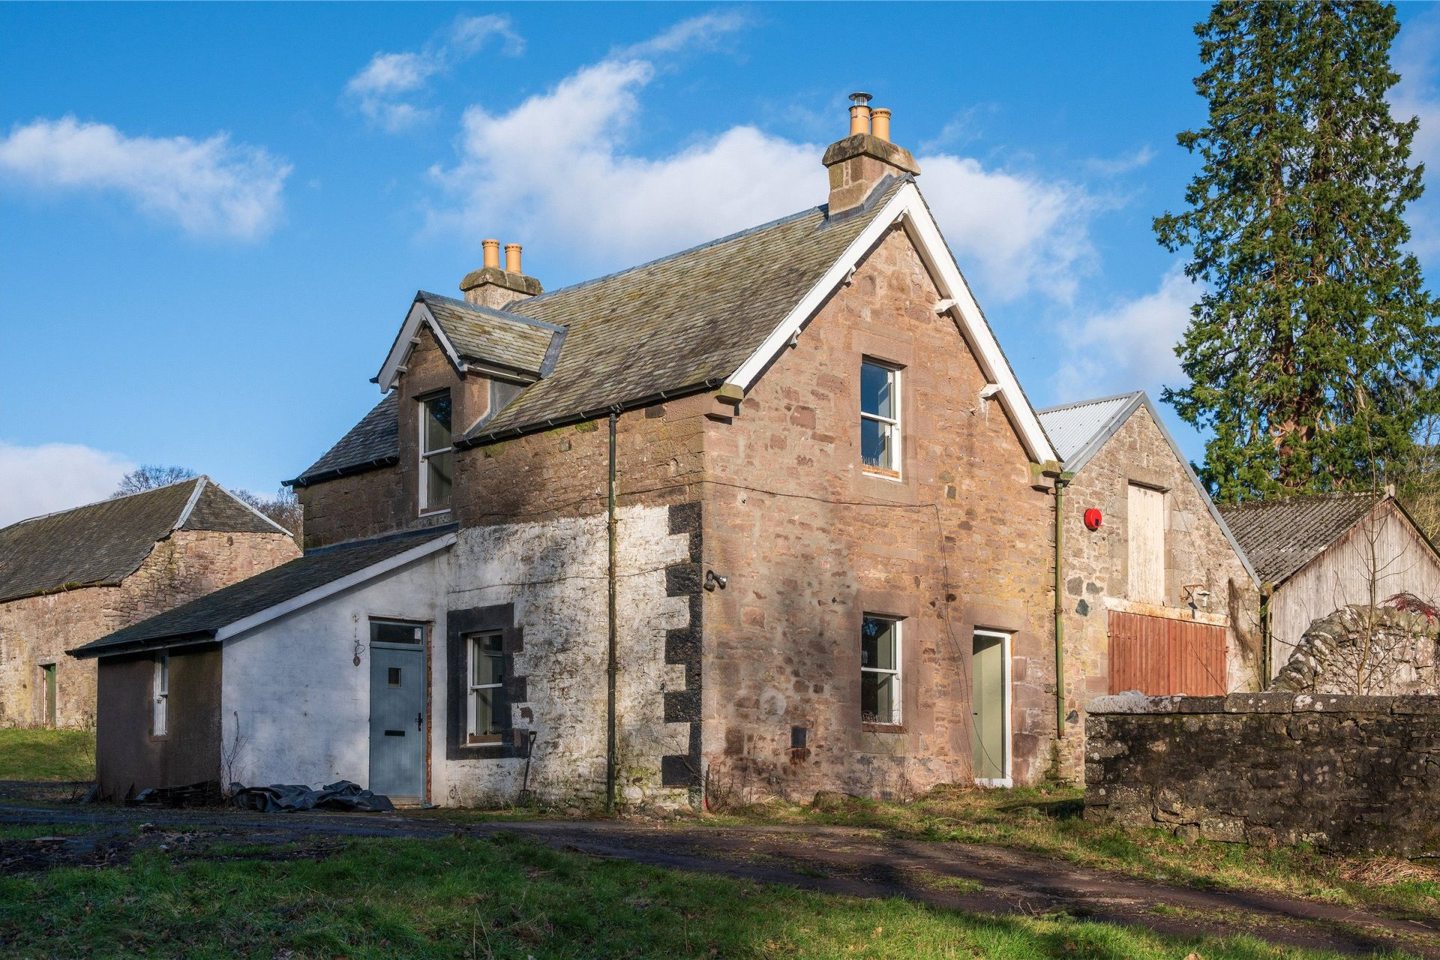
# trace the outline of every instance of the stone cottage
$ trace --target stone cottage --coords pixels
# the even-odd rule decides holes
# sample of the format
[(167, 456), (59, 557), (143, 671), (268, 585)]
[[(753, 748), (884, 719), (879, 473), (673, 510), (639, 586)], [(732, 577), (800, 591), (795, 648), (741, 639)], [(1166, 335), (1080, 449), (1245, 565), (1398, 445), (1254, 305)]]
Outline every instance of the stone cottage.
[(1379, 491), (1289, 498), (1222, 507), (1223, 514), (1251, 560), (1263, 584), (1264, 678), (1269, 681), (1285, 668), (1312, 624), (1352, 605), (1382, 607), (1399, 595), (1407, 594), (1433, 606), (1440, 602), (1440, 553), (1393, 494)]
[(1258, 583), (1249, 562), (1145, 393), (1135, 392), (1049, 408), (1038, 414), (1063, 463), (1058, 500), (1060, 548), (1055, 613), (1064, 677), (1062, 769), (1069, 778), (1084, 778), (1085, 704), (1095, 697), (1137, 689), (1149, 695), (1214, 695), (1259, 688)]
[(167, 486), (22, 521), (0, 530), (0, 725), (90, 726), (95, 722), (96, 673), (93, 664), (69, 660), (65, 651), (294, 558), (299, 552), (289, 533), (204, 476)]
[[(385, 397), (293, 484), (306, 512), (304, 558), (75, 651), (100, 660), (100, 780), (107, 791), (211, 779), (319, 783), (346, 777), (403, 800), (461, 804), (514, 800), (524, 788), (549, 803), (674, 805), (770, 793), (806, 798), (822, 788), (891, 797), (944, 782), (1033, 783), (1051, 767), (1055, 735), (1050, 476), (1057, 471), (1051, 446), (921, 197), (914, 157), (889, 140), (889, 110), (871, 110), (862, 96), (851, 111), (851, 133), (826, 150), (827, 203), (607, 277), (546, 293), (522, 268), (520, 247), (486, 240), (482, 266), (461, 280), (463, 300), (422, 292), (413, 297), (375, 378)], [(169, 670), (170, 716), (143, 719), (158, 671)]]

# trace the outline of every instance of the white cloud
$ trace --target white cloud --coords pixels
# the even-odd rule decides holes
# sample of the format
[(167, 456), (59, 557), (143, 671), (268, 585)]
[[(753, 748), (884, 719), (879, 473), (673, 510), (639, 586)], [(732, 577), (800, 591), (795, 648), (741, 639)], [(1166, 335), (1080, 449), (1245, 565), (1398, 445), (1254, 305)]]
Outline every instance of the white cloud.
[(34, 446), (23, 446), (0, 442), (0, 527), (26, 518), (57, 511), (104, 499), (111, 495), (124, 475), (136, 466), (121, 456), (81, 445), (53, 443)]
[(749, 25), (749, 17), (740, 10), (714, 12), (687, 19), (642, 42), (621, 49), (612, 54), (611, 59), (649, 58), (664, 54), (713, 48), (724, 36), (737, 32)]
[(1164, 274), (1156, 290), (1137, 298), (1113, 304), (1110, 309), (1093, 313), (1063, 326), (1065, 355), (1056, 377), (1056, 401), (1065, 402), (1143, 389), (1158, 401), (1161, 386), (1180, 386), (1184, 379), (1174, 349), (1189, 322), (1191, 305), (1199, 299), (1200, 289), (1187, 278), (1178, 264)]
[(397, 133), (415, 126), (434, 115), (436, 111), (413, 102), (432, 77), (447, 72), (457, 63), (476, 54), (493, 38), (500, 40), (502, 52), (513, 57), (523, 52), (524, 41), (512, 28), (509, 18), (500, 14), (457, 18), (445, 32), (418, 51), (376, 53), (365, 67), (347, 82), (346, 92), (367, 118), (387, 132)]
[[(580, 70), (504, 113), (473, 105), (463, 115), (458, 162), (430, 170), (446, 193), (446, 206), (432, 214), (432, 226), (477, 235), (503, 234), (531, 245), (532, 250), (561, 252), (590, 268), (613, 268), (660, 255), (823, 202), (827, 183), (818, 161), (824, 145), (791, 141), (746, 125), (735, 126), (660, 157), (642, 157), (629, 147), (634, 122), (641, 110), (640, 94), (657, 74), (652, 58), (614, 56)], [(1035, 292), (1067, 302), (1078, 277), (1090, 269), (1095, 258), (1087, 226), (1099, 204), (1079, 185), (986, 166), (971, 158), (937, 154), (920, 157), (922, 188), (982, 298), (995, 303)], [(733, 29), (729, 22), (697, 25), (698, 17), (628, 50), (676, 51), (682, 41), (712, 36), (716, 29)], [(843, 133), (844, 113), (836, 111), (837, 136)]]
[(1086, 161), (1085, 166), (1091, 172), (1105, 176), (1114, 176), (1130, 172), (1147, 166), (1155, 157), (1155, 151), (1147, 144), (1132, 153), (1107, 158), (1092, 158)]
[(188, 233), (254, 239), (271, 231), (282, 211), (282, 187), (292, 167), (263, 149), (230, 142), (228, 134), (220, 133), (207, 139), (130, 137), (107, 124), (82, 122), (70, 115), (57, 120), (41, 119), (13, 129), (0, 143), (0, 171), (19, 181), (42, 188), (108, 190), (124, 194), (147, 214), (176, 223)]

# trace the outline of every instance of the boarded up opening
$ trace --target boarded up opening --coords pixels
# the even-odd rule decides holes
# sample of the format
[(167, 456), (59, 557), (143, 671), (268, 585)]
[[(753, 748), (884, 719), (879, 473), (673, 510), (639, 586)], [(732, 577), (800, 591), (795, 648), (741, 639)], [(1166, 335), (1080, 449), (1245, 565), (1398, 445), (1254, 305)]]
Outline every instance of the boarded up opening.
[(1165, 597), (1165, 555), (1164, 510), (1165, 496), (1162, 491), (1130, 483), (1128, 490), (1128, 597), (1133, 600), (1163, 604)]
[(1200, 696), (1224, 695), (1227, 691), (1225, 682), (1227, 631), (1225, 627), (1172, 619), (1112, 611), (1109, 615), (1109, 693), (1137, 690), (1153, 696), (1184, 694)]

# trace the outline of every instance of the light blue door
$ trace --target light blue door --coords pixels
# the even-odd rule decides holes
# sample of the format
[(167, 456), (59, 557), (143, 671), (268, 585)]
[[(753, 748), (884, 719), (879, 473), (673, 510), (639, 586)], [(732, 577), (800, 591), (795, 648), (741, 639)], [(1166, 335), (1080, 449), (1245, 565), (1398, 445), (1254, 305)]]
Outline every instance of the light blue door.
[(419, 801), (423, 800), (425, 744), (425, 686), (424, 653), (420, 647), (371, 643), (370, 788), (395, 800)]

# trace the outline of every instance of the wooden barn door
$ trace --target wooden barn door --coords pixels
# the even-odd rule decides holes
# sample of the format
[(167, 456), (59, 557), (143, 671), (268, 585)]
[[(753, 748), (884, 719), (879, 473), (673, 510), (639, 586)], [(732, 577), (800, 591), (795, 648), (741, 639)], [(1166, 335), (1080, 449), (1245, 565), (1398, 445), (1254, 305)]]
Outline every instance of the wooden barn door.
[(1137, 690), (1153, 696), (1184, 694), (1209, 696), (1225, 694), (1227, 628), (1194, 622), (1112, 611), (1109, 615), (1109, 693)]

